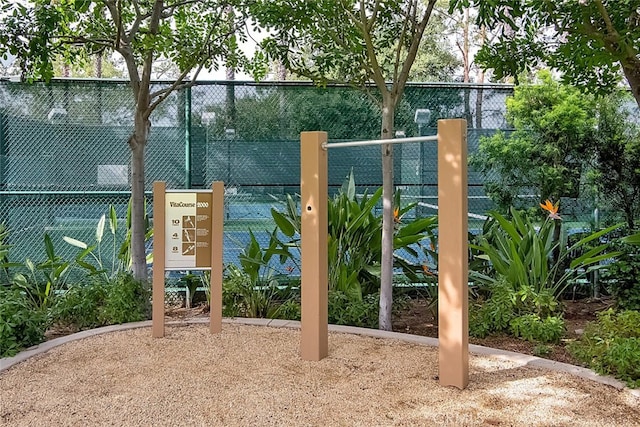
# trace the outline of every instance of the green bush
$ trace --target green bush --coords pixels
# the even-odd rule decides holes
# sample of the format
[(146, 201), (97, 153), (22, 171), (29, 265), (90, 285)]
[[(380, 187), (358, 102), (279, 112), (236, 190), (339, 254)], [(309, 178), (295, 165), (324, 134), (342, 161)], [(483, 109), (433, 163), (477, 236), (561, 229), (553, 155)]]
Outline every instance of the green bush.
[(148, 319), (150, 315), (150, 291), (149, 286), (135, 280), (130, 273), (120, 273), (108, 281), (98, 277), (92, 282), (72, 285), (63, 295), (57, 298), (56, 304), (52, 310), (54, 322), (69, 327), (79, 330), (108, 325), (139, 321)]
[(227, 267), (226, 275), (223, 281), (223, 316), (228, 317), (238, 317), (267, 318), (277, 307), (278, 300), (277, 296), (278, 292), (277, 283), (269, 281), (262, 282), (257, 270), (255, 276), (232, 264)]
[(606, 289), (616, 300), (616, 304), (619, 309), (628, 310), (640, 310), (640, 247), (635, 245), (619, 244), (616, 248), (623, 253), (616, 258), (615, 262), (611, 263), (601, 276), (601, 280), (606, 283)]
[(559, 342), (565, 330), (564, 322), (561, 318), (554, 316), (550, 316), (543, 318), (534, 314), (526, 314), (512, 319), (510, 323), (510, 328), (511, 332), (514, 336), (522, 338), (531, 342), (550, 343), (555, 343)]
[(549, 289), (542, 289), (537, 292), (529, 286), (522, 286), (516, 291), (505, 277), (501, 277), (493, 283), (488, 285), (484, 291), (487, 295), (485, 300), (481, 300), (471, 306), (469, 326), (471, 335), (482, 338), (495, 333), (509, 333), (527, 340), (545, 343), (558, 341), (564, 332), (564, 323), (559, 315), (560, 305)]
[(46, 310), (36, 309), (19, 288), (0, 286), (0, 357), (9, 357), (16, 354), (23, 349), (44, 341), (44, 334), (49, 324), (49, 319)]
[(101, 316), (105, 324), (119, 324), (144, 320), (149, 318), (151, 309), (150, 300), (150, 286), (137, 280), (129, 273), (123, 273), (118, 275), (107, 284), (106, 291), (106, 299)]
[(379, 300), (379, 293), (365, 295), (361, 300), (355, 300), (343, 292), (335, 290), (330, 290), (328, 296), (328, 313), (329, 323), (334, 324), (373, 328), (378, 328)]
[(56, 323), (79, 330), (98, 327), (104, 325), (102, 310), (106, 302), (107, 294), (105, 282), (96, 280), (86, 284), (77, 284), (70, 286), (68, 290), (62, 295), (57, 298), (53, 311), (53, 319)]
[(271, 318), (283, 319), (290, 320), (301, 320), (301, 306), (299, 301), (295, 299), (291, 298), (278, 306), (273, 312)]
[[(483, 226), (482, 234), (474, 238), (474, 243), (470, 244), (474, 257), (471, 264), (474, 269), (470, 271), (470, 276), (473, 281), (480, 283), (493, 283), (497, 277), (505, 278), (515, 289), (530, 288), (538, 294), (547, 288), (555, 298), (561, 296), (579, 271), (589, 272), (602, 267), (601, 262), (618, 256), (621, 252), (611, 251), (608, 243), (600, 244), (600, 239), (619, 228), (619, 224), (586, 235), (569, 246), (560, 239), (561, 224), (557, 216), (557, 206), (548, 201), (540, 207), (550, 212), (548, 218), (541, 224), (536, 223), (522, 213), (512, 208), (508, 217), (494, 211), (489, 211), (489, 217)], [(581, 254), (575, 257), (576, 252)]]
[(589, 323), (579, 340), (570, 344), (568, 348), (575, 358), (583, 362), (600, 374), (611, 375), (626, 382), (631, 387), (640, 387), (640, 312), (631, 310), (616, 312), (611, 309), (599, 314), (596, 322)]
[(514, 315), (515, 299), (515, 294), (509, 284), (504, 280), (500, 280), (494, 284), (488, 285), (490, 295), (488, 299), (471, 306), (469, 324), (470, 334), (476, 337), (483, 338), (491, 334), (506, 331)]

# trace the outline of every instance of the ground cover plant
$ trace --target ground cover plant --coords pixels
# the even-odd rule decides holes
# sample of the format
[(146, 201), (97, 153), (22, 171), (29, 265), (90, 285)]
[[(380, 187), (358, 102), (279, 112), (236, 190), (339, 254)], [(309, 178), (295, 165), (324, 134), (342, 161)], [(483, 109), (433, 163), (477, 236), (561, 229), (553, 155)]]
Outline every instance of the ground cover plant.
[(600, 278), (605, 285), (606, 289), (615, 299), (617, 308), (624, 310), (640, 310), (640, 246), (621, 242), (614, 244), (620, 254), (607, 268), (603, 273)]
[[(380, 284), (380, 261), (382, 254), (382, 219), (376, 210), (383, 192), (380, 188), (372, 194), (357, 195), (355, 179), (351, 172), (337, 194), (328, 200), (327, 209), (328, 214), (329, 306), (329, 318), (337, 324), (355, 324), (362, 326), (377, 327), (379, 312), (373, 303), (379, 300)], [(401, 195), (398, 191), (394, 198), (394, 215), (395, 221), (393, 238), (394, 254), (394, 267), (402, 272), (404, 276), (414, 283), (433, 282), (436, 276), (427, 274), (428, 268), (426, 259), (436, 263), (437, 257), (435, 250), (436, 240), (434, 230), (437, 224), (437, 217), (409, 218), (415, 204), (401, 205)], [(299, 239), (301, 227), (301, 219), (297, 202), (289, 195), (283, 211), (272, 209), (272, 215), (280, 233), (272, 234), (277, 246), (273, 247), (283, 262), (288, 260), (299, 266)], [(394, 307), (398, 308), (398, 298), (394, 298)], [(407, 256), (400, 256), (399, 250), (403, 251)]]
[(640, 312), (632, 310), (626, 310), (617, 312), (611, 309), (599, 314), (597, 321), (589, 324), (580, 339), (568, 346), (575, 357), (597, 372), (606, 375), (612, 375), (624, 381), (631, 387), (640, 387)]
[(471, 245), (472, 255), (470, 278), (475, 284), (470, 313), (470, 333), (477, 337), (485, 337), (491, 334), (506, 333), (537, 343), (557, 343), (564, 335), (561, 298), (572, 281), (596, 270), (605, 270), (610, 265), (602, 262), (624, 255), (610, 244), (610, 234), (620, 228), (621, 224), (583, 235), (576, 241), (568, 243), (557, 230), (561, 230), (561, 218), (558, 212), (560, 206), (547, 200), (541, 207), (549, 213), (542, 223), (535, 222), (525, 214), (512, 208), (509, 217), (491, 211), (481, 234), (474, 237)]
[(95, 243), (90, 245), (65, 235), (63, 241), (80, 249), (73, 259), (65, 259), (57, 253), (54, 242), (46, 232), (43, 238), (46, 259), (36, 262), (28, 258), (22, 262), (8, 262), (9, 247), (5, 243), (9, 231), (0, 226), (0, 349), (0, 356), (4, 357), (13, 355), (22, 349), (43, 342), (47, 329), (63, 327), (67, 330), (73, 331), (105, 325), (144, 320), (150, 317), (150, 289), (148, 283), (135, 280), (129, 271), (130, 262), (130, 221), (127, 221), (127, 230), (121, 240), (117, 232), (118, 222), (114, 210), (112, 206), (109, 211), (109, 227), (112, 238), (112, 259), (108, 261), (103, 260), (101, 251), (106, 221), (105, 214), (98, 221), (95, 234)]

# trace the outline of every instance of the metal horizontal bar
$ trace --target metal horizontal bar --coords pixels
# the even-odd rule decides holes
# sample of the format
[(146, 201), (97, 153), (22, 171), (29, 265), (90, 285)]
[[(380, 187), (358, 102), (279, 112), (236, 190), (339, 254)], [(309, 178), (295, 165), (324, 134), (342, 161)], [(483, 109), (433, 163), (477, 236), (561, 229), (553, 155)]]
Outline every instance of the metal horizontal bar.
[(437, 134), (432, 136), (427, 136), (404, 138), (399, 138), (379, 140), (372, 140), (356, 141), (333, 143), (329, 144), (325, 142), (322, 146), (326, 149), (331, 148), (352, 147), (357, 146), (380, 145), (388, 144), (409, 143), (426, 142), (433, 141), (437, 141)]
[[(467, 214), (469, 218), (480, 219), (485, 221), (488, 217), (484, 215), (476, 214), (468, 212)], [(418, 206), (425, 207), (437, 210), (439, 209), (438, 205), (430, 204), (422, 202), (418, 202)]]

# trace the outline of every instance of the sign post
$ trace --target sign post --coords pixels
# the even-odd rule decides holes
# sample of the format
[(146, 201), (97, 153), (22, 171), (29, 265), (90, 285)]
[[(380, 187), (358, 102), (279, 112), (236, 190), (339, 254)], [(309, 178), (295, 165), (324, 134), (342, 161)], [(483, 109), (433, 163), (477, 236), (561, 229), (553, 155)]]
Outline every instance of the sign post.
[(165, 298), (164, 283), (165, 270), (210, 270), (211, 299), (210, 308), (210, 329), (213, 334), (221, 330), (222, 306), (222, 250), (223, 228), (223, 196), (224, 190), (222, 182), (214, 182), (211, 190), (166, 190), (166, 182), (155, 182), (153, 187), (154, 203), (154, 246), (152, 332), (152, 337), (164, 337), (164, 302)]

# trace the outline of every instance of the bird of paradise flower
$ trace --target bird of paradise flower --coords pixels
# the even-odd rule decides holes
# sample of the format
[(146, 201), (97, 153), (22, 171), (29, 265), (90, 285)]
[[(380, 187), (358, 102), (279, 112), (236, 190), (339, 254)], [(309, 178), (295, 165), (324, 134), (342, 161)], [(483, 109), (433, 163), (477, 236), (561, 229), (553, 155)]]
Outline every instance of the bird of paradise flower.
[(542, 202), (540, 205), (541, 208), (546, 211), (549, 212), (549, 218), (556, 220), (561, 220), (561, 218), (559, 214), (558, 215), (559, 205), (559, 201), (554, 204), (548, 199), (546, 199), (544, 205)]

